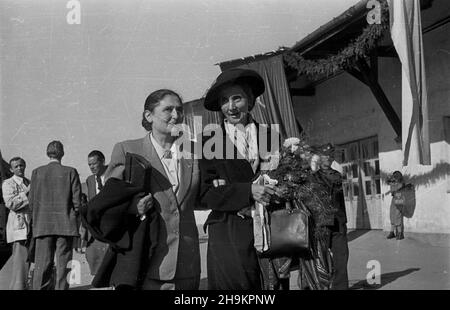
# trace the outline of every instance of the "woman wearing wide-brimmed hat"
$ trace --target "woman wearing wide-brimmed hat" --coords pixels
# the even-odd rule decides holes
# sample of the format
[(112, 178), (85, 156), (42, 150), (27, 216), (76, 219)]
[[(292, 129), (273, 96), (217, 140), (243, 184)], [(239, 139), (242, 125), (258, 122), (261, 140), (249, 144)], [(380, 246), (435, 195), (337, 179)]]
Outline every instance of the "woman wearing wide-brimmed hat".
[[(205, 108), (211, 111), (221, 111), (224, 119), (216, 134), (224, 138), (219, 140), (216, 135), (210, 138), (220, 142), (216, 147), (223, 147), (221, 151), (207, 149), (212, 143), (205, 142), (203, 150), (203, 158), (200, 162), (201, 182), (201, 201), (212, 210), (205, 224), (208, 228), (209, 237), (207, 259), (208, 289), (262, 289), (261, 273), (254, 244), (253, 219), (249, 216), (248, 208), (256, 202), (267, 204), (277, 190), (274, 186), (253, 184), (253, 180), (260, 170), (262, 162), (267, 159), (260, 155), (259, 135), (262, 127), (254, 121), (249, 113), (255, 105), (256, 100), (265, 90), (264, 82), (260, 75), (252, 70), (238, 69), (231, 69), (221, 73), (207, 92), (204, 102)], [(268, 146), (272, 145), (269, 139), (264, 139)], [(220, 156), (212, 156), (207, 152), (212, 152)]]

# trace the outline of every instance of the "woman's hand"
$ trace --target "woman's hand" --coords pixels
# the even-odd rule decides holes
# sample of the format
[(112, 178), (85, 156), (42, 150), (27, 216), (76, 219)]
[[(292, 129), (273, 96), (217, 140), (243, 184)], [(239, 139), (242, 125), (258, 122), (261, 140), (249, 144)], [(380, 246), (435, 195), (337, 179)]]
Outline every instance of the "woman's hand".
[(252, 194), (252, 198), (256, 201), (265, 205), (269, 204), (271, 197), (276, 191), (276, 187), (273, 185), (264, 185), (252, 184), (251, 190)]
[(138, 213), (141, 217), (143, 215), (149, 210), (153, 207), (153, 198), (150, 192), (149, 194), (143, 197), (139, 200), (137, 204)]
[(252, 209), (251, 205), (250, 207), (248, 207), (244, 208), (237, 212), (237, 215), (244, 219), (246, 217), (252, 217), (251, 211)]

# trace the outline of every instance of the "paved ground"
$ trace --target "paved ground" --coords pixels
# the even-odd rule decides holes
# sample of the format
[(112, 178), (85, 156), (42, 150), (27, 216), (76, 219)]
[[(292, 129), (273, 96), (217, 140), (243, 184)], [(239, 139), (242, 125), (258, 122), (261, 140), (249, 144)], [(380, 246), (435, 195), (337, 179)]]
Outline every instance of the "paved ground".
[[(406, 289), (410, 290), (421, 289), (429, 290), (438, 289), (450, 290), (450, 236), (425, 234), (406, 234), (406, 239), (399, 241), (385, 239), (386, 233), (381, 231), (358, 231), (349, 232), (349, 246), (350, 250), (349, 271), (350, 288), (361, 290), (373, 289), (390, 290)], [(88, 265), (83, 255), (75, 253), (73, 258), (80, 262), (81, 272), (80, 283), (71, 285), (71, 289), (90, 289), (90, 282), (92, 278), (89, 274)], [(11, 271), (11, 261), (9, 258), (0, 271), (0, 290), (8, 289), (8, 284)], [(379, 284), (369, 285), (366, 279), (368, 272), (374, 272), (374, 261), (379, 262), (381, 275)], [(202, 240), (201, 244), (202, 268), (202, 276), (201, 289), (205, 289), (207, 284), (206, 273), (206, 240)], [(297, 271), (291, 272), (291, 289), (296, 290)], [(372, 266), (367, 267), (368, 261), (372, 261)]]

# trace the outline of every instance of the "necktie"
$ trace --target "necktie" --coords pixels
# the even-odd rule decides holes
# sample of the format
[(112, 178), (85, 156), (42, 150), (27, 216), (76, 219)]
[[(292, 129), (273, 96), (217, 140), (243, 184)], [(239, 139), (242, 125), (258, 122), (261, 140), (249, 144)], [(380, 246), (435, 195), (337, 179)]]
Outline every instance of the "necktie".
[(97, 186), (99, 191), (101, 191), (103, 187), (102, 181), (100, 176), (96, 176)]
[(29, 185), (29, 181), (27, 179), (23, 178), (23, 181), (21, 185), (22, 190), (26, 191), (27, 190)]
[(172, 154), (171, 150), (165, 150), (163, 157), (163, 158), (170, 159), (172, 158)]

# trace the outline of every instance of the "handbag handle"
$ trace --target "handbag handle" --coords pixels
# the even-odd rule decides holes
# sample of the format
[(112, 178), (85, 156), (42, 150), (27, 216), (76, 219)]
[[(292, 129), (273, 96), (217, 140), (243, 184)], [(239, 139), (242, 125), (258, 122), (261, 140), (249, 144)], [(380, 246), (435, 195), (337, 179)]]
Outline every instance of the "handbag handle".
[[(312, 215), (308, 208), (306, 207), (302, 201), (297, 199), (294, 199), (290, 201), (291, 202), (286, 202), (286, 206), (288, 210), (292, 211), (296, 209), (303, 210), (301, 211), (305, 212), (308, 217), (311, 217)], [(288, 209), (288, 203), (290, 207)]]

